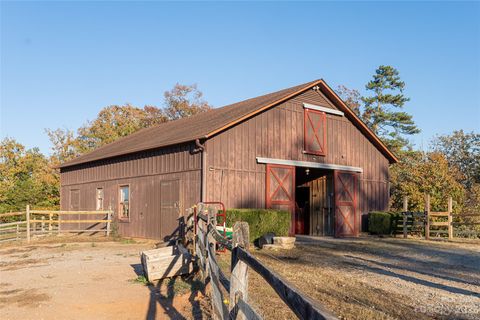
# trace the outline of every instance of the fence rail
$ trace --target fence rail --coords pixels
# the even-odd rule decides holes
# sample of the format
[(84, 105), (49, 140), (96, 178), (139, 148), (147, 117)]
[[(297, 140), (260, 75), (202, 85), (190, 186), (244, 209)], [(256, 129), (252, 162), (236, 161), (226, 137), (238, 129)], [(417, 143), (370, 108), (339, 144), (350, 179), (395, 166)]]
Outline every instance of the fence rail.
[[(195, 250), (199, 266), (205, 279), (209, 278), (212, 289), (212, 309), (215, 318), (224, 319), (263, 319), (249, 303), (248, 292), (248, 274), (252, 271), (257, 273), (266, 281), (293, 312), (301, 319), (338, 319), (320, 305), (305, 295), (297, 288), (285, 280), (254, 257), (249, 251), (249, 225), (245, 222), (237, 222), (233, 227), (232, 240), (227, 239), (217, 231), (217, 210), (201, 203), (193, 210), (195, 226)], [(230, 279), (224, 274), (218, 264), (215, 256), (217, 246), (225, 248), (231, 252), (231, 274)], [(229, 304), (224, 303), (225, 294), (229, 296)]]
[[(414, 232), (416, 226), (425, 236), (426, 240), (430, 239), (432, 234), (447, 234), (449, 240), (454, 239), (455, 233), (455, 228), (461, 226), (475, 226), (480, 224), (480, 213), (476, 214), (469, 213), (467, 214), (453, 214), (453, 202), (451, 197), (448, 198), (447, 207), (447, 211), (431, 211), (430, 202), (430, 195), (426, 195), (425, 200), (425, 210), (422, 212), (408, 212), (408, 198), (404, 196), (402, 216), (403, 215), (402, 223), (403, 237), (407, 239), (410, 227), (410, 232)], [(472, 220), (472, 221), (453, 221), (460, 218), (466, 218)], [(457, 234), (462, 233), (470, 233), (477, 234), (473, 231), (458, 231)], [(479, 219), (478, 221), (473, 221), (475, 218)]]
[[(0, 219), (4, 218), (19, 217), (24, 217), (25, 220), (0, 223), (0, 241), (18, 240), (22, 239), (31, 240), (32, 235), (67, 233), (95, 233), (102, 232), (107, 236), (111, 233), (112, 214), (112, 210), (92, 211), (65, 211), (43, 210), (31, 210), (27, 204), (26, 210), (21, 212), (15, 212), (0, 214)], [(73, 229), (69, 228), (61, 228), (62, 225), (91, 224), (91, 226)], [(75, 215), (79, 218), (83, 215), (86, 219), (68, 219), (62, 218)], [(94, 217), (89, 218), (90, 215), (104, 216), (96, 220)], [(106, 224), (101, 228), (94, 228), (101, 224)]]

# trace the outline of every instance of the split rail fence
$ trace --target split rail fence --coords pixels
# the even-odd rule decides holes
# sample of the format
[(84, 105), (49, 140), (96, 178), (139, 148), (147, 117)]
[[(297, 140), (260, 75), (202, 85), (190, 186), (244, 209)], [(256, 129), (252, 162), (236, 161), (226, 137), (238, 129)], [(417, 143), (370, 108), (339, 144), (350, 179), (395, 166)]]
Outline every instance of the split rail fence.
[[(338, 319), (320, 305), (305, 295), (297, 288), (289, 283), (254, 257), (249, 251), (249, 225), (245, 222), (237, 222), (233, 227), (232, 239), (230, 240), (216, 230), (218, 208), (200, 203), (195, 208), (191, 210), (194, 216), (195, 226), (194, 250), (198, 264), (206, 282), (211, 284), (212, 291), (211, 300), (214, 319), (263, 319), (249, 303), (248, 290), (248, 272), (256, 272), (266, 281), (293, 312), (301, 319)], [(231, 276), (227, 277), (222, 271), (216, 259), (216, 247), (227, 249), (231, 254)], [(229, 302), (225, 303), (227, 295)]]
[(404, 218), (401, 220), (403, 237), (407, 238), (409, 233), (419, 233), (424, 234), (426, 240), (429, 240), (432, 234), (439, 235), (446, 235), (450, 240), (454, 238), (455, 234), (466, 233), (465, 231), (458, 230), (458, 227), (463, 226), (475, 226), (480, 225), (480, 213), (476, 214), (453, 214), (453, 202), (451, 197), (448, 198), (447, 207), (447, 211), (432, 211), (430, 203), (430, 195), (426, 195), (425, 200), (425, 210), (422, 212), (414, 212), (408, 211), (408, 198), (404, 196), (402, 217)]
[[(27, 205), (25, 211), (0, 214), (0, 241), (20, 240), (25, 239), (29, 242), (34, 235), (49, 235), (63, 233), (105, 233), (106, 237), (110, 235), (111, 230), (112, 214), (112, 210), (100, 211), (65, 211), (43, 210), (33, 210)], [(7, 219), (12, 221), (2, 223), (1, 221)], [(81, 226), (76, 228), (71, 228), (72, 225)], [(61, 228), (67, 224), (68, 228)], [(97, 217), (102, 215), (102, 219)]]

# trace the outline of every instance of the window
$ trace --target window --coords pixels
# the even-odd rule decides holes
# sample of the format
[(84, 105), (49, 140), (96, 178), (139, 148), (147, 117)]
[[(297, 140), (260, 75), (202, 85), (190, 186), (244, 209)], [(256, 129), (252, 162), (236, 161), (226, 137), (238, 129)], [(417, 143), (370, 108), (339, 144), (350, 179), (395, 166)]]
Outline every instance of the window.
[(121, 186), (120, 189), (120, 194), (119, 213), (119, 218), (124, 219), (129, 219), (129, 212), (130, 214), (129, 207), (129, 187), (128, 185), (126, 186)]
[(96, 210), (103, 210), (104, 208), (104, 192), (103, 188), (97, 188), (96, 191)]
[(304, 111), (304, 148), (306, 153), (325, 156), (327, 154), (326, 127), (326, 113), (319, 111), (305, 108)]

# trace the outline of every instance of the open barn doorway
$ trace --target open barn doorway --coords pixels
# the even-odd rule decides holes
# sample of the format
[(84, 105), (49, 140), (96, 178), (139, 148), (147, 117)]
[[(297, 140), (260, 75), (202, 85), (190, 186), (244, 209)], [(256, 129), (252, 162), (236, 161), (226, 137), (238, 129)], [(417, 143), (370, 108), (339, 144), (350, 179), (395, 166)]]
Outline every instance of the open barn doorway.
[(333, 236), (335, 228), (334, 213), (334, 198), (333, 175), (333, 171), (311, 168), (296, 167), (295, 216), (295, 234), (301, 234), (319, 236)]

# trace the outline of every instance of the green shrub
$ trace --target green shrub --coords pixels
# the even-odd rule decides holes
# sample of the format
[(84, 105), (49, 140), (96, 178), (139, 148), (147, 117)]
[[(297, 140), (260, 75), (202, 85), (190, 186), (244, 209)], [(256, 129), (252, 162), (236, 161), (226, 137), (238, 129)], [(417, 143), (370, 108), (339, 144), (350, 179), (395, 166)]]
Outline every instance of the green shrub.
[(288, 236), (289, 229), (290, 227), (291, 217), (290, 213), (286, 211), (267, 209), (229, 209), (227, 212), (227, 216), (226, 221), (227, 227), (233, 227), (233, 224), (238, 221), (243, 221), (249, 223), (250, 239), (251, 242), (268, 232), (272, 232), (277, 236)]
[(368, 229), (371, 234), (375, 234), (388, 235), (392, 234), (396, 231), (396, 227), (398, 222), (401, 218), (401, 214), (393, 212), (370, 212), (368, 215)]

